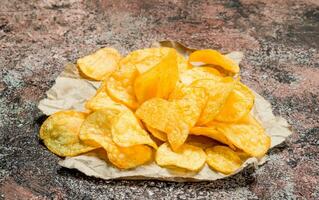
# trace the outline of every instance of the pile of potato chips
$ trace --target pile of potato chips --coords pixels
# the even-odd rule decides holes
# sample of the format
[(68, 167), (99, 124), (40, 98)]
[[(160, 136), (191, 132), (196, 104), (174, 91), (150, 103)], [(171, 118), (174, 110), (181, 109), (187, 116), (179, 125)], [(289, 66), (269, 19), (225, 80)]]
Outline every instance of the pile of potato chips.
[(104, 149), (107, 153), (107, 158), (112, 164), (121, 169), (129, 169), (155, 161), (160, 167), (198, 171), (207, 163), (212, 169), (227, 174), (231, 174), (241, 167), (244, 161), (250, 157), (260, 158), (269, 150), (271, 140), (261, 125), (250, 113), (254, 103), (254, 96), (251, 90), (239, 80), (239, 66), (229, 58), (217, 51), (208, 49), (195, 51), (186, 58), (174, 49), (166, 47), (141, 49), (134, 51), (123, 58), (114, 48), (103, 48), (90, 55), (78, 59), (77, 64), (82, 76), (90, 80), (103, 82), (95, 95), (86, 102), (86, 113), (72, 110), (58, 112), (50, 116), (43, 124), (40, 130), (40, 137), (49, 150), (62, 157), (78, 155), (96, 149)]

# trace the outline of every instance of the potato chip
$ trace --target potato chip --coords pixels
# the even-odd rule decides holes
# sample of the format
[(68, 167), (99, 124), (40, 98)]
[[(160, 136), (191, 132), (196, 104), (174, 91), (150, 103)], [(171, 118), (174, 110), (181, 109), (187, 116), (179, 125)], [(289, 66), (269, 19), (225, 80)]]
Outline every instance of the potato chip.
[(134, 92), (134, 82), (138, 74), (138, 72), (135, 66), (131, 64), (127, 58), (125, 58), (120, 61), (119, 69), (117, 70), (108, 78), (106, 88), (107, 92), (113, 100), (117, 101), (123, 104), (132, 109), (136, 109), (138, 105)]
[(151, 161), (153, 158), (153, 152), (151, 147), (144, 145), (139, 145), (128, 147), (120, 147), (116, 145), (112, 145), (107, 149), (108, 157), (109, 161), (113, 164), (119, 168), (124, 169), (128, 169), (137, 167)]
[(112, 126), (112, 138), (114, 142), (118, 145), (122, 147), (128, 147), (137, 145), (141, 144), (145, 144), (151, 146), (156, 149), (157, 149), (157, 147), (156, 143), (152, 140), (147, 132), (140, 126), (139, 122), (132, 111), (128, 110), (123, 112), (122, 112), (113, 123)]
[(180, 86), (182, 87), (177, 87), (171, 94), (169, 98), (169, 100), (182, 110), (182, 120), (188, 124), (189, 128), (193, 127), (195, 125), (199, 118), (207, 102), (208, 96), (205, 89), (204, 88), (187, 86)]
[[(158, 64), (162, 59), (164, 57), (171, 51), (175, 51), (175, 49), (165, 47), (161, 47), (159, 48), (147, 48), (134, 51), (130, 53), (127, 57), (130, 61), (137, 69), (140, 74), (141, 74), (149, 70)], [(177, 54), (177, 64), (179, 72), (183, 72), (191, 67), (183, 56), (179, 54)]]
[(187, 70), (180, 74), (180, 81), (185, 85), (189, 85), (195, 81), (197, 80), (204, 79), (210, 79), (219, 80), (221, 79), (219, 71), (210, 67), (194, 67), (194, 68)]
[(112, 48), (103, 48), (90, 55), (84, 57), (77, 60), (77, 64), (82, 73), (90, 78), (94, 79), (95, 80), (102, 80), (106, 78), (114, 71), (118, 68), (118, 64), (121, 58), (121, 56), (118, 52), (118, 51)]
[(205, 49), (203, 50), (198, 50), (191, 53), (189, 57), (189, 61), (190, 63), (195, 62), (202, 62), (207, 64), (211, 64), (222, 67), (224, 69), (233, 73), (238, 73), (240, 69), (239, 68), (239, 67), (235, 62), (218, 52), (219, 51), (209, 49)]
[(146, 124), (146, 127), (149, 132), (156, 138), (162, 141), (167, 141), (167, 134), (164, 132), (158, 130), (154, 128), (153, 128), (150, 126)]
[(189, 135), (186, 141), (186, 145), (187, 144), (199, 147), (205, 149), (209, 147), (215, 146), (219, 144), (219, 143), (212, 139), (208, 138), (204, 136), (196, 135)]
[(106, 146), (112, 143), (113, 143), (112, 138), (111, 131), (112, 125), (117, 117), (122, 111), (121, 110), (103, 109), (102, 110), (98, 110), (93, 113), (89, 115), (83, 123), (80, 130), (80, 139), (84, 142), (93, 146), (99, 147), (103, 147), (107, 150)]
[(187, 138), (189, 130), (189, 126), (183, 119), (183, 110), (179, 107), (177, 107), (175, 103), (170, 102), (160, 98), (154, 98), (145, 102), (137, 109), (136, 113), (137, 117), (141, 119), (145, 123), (153, 128), (167, 133), (167, 137), (170, 144), (174, 150), (178, 149), (185, 141)]
[(215, 127), (194, 127), (190, 129), (190, 134), (196, 135), (200, 135), (208, 137), (213, 139), (217, 141), (227, 145), (233, 149), (235, 149), (234, 145), (228, 140), (224, 134), (218, 131), (217, 130)]
[(213, 122), (209, 123), (209, 126), (214, 126), (219, 132), (223, 133), (230, 142), (235, 146), (252, 156), (257, 157), (261, 157), (267, 152), (270, 147), (271, 141), (270, 137), (267, 135), (261, 125), (260, 125), (252, 116), (248, 115), (241, 120), (235, 123), (229, 123)]
[(102, 85), (98, 90), (96, 94), (96, 95), (91, 98), (86, 102), (85, 107), (89, 110), (94, 111), (102, 109), (109, 109), (121, 110), (125, 110), (129, 109), (122, 104), (114, 101), (113, 100), (107, 93), (106, 90), (106, 83), (102, 83)]
[(176, 56), (176, 51), (171, 50), (159, 63), (148, 71), (142, 74), (137, 77), (134, 83), (134, 89), (136, 97), (139, 103), (142, 103), (147, 100), (154, 97), (158, 97), (162, 98), (167, 99), (169, 94), (172, 92), (175, 87), (176, 83), (178, 79), (178, 72)]
[(227, 78), (223, 78), (219, 81), (217, 81), (212, 79), (208, 79), (198, 80), (191, 84), (192, 86), (197, 87), (205, 88), (207, 93), (209, 97), (208, 98), (207, 103), (197, 123), (199, 125), (203, 125), (213, 120), (220, 111), (222, 107), (222, 106), (225, 102), (233, 89), (236, 82), (235, 80), (230, 77), (225, 77)]
[(221, 172), (225, 174), (230, 174), (234, 172), (240, 168), (242, 164), (242, 161), (238, 155), (232, 150), (228, 147), (224, 146), (215, 146), (210, 148), (206, 149), (207, 158), (207, 162), (210, 167), (217, 171)]
[(116, 166), (120, 168), (125, 169), (132, 168), (144, 164), (152, 159), (152, 150), (150, 147), (143, 145), (137, 145), (129, 147), (121, 147), (115, 144), (112, 139), (112, 125), (117, 117), (121, 112), (117, 112), (113, 110), (103, 109), (104, 110), (99, 110), (89, 115), (84, 122), (81, 127), (80, 134), (80, 138), (87, 143), (93, 145), (97, 147), (103, 147), (107, 152), (108, 157), (111, 162)]
[(221, 110), (216, 117), (217, 122), (218, 121), (225, 122), (236, 122), (249, 113), (253, 106), (254, 102), (254, 96), (252, 92), (248, 87), (243, 84), (239, 82), (237, 82), (237, 83), (227, 99), (225, 103), (222, 107)]
[(174, 166), (186, 169), (188, 170), (195, 171), (199, 170), (205, 163), (206, 159), (206, 155), (203, 149), (198, 147), (187, 144), (183, 144), (177, 151), (174, 151), (170, 148), (168, 143), (163, 143), (158, 149), (156, 153), (156, 163), (161, 166), (165, 167), (166, 166)]
[(86, 116), (84, 113), (73, 111), (60, 111), (50, 116), (42, 125), (40, 131), (40, 137), (44, 142), (44, 143), (50, 151), (60, 156), (74, 156), (90, 151), (96, 148), (86, 144), (85, 144), (80, 140), (79, 135), (80, 127), (84, 120)]

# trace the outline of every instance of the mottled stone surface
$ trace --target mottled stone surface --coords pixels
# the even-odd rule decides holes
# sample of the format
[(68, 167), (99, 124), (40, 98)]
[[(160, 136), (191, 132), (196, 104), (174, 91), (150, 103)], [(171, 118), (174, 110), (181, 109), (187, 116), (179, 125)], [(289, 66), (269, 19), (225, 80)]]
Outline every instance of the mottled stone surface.
[[(136, 1), (114, 0), (33, 0), (1, 0), (0, 7), (0, 171), (0, 199), (149, 199), (296, 199), (319, 199), (319, 118), (319, 0), (301, 0), (297, 1), (283, 0), (230, 0), (224, 1), (180, 0), (164, 1), (144, 0)], [(242, 64), (242, 76), (244, 82), (271, 101), (276, 113), (286, 118), (293, 127), (294, 133), (285, 144), (270, 151), (270, 161), (257, 170), (249, 169), (231, 178), (213, 182), (191, 183), (176, 183), (156, 181), (105, 181), (85, 176), (77, 171), (64, 169), (57, 165), (59, 158), (48, 151), (39, 141), (37, 136), (42, 113), (37, 109), (37, 102), (45, 96), (45, 91), (49, 89), (67, 62), (74, 62), (77, 58), (103, 46), (113, 46), (125, 53), (131, 50), (149, 46), (153, 41), (168, 39), (180, 41), (197, 48), (216, 48), (225, 52), (235, 50), (244, 51), (246, 56)]]

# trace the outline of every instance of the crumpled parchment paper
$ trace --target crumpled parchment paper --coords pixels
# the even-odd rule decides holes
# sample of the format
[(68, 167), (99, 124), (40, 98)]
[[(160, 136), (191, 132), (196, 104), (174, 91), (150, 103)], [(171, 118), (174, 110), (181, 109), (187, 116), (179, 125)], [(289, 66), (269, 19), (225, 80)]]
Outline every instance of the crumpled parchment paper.
[[(76, 169), (87, 175), (105, 179), (152, 179), (181, 182), (190, 181), (211, 181), (234, 175), (249, 165), (257, 167), (262, 164), (267, 160), (267, 156), (260, 159), (254, 158), (249, 158), (238, 171), (230, 175), (224, 175), (213, 170), (206, 164), (199, 172), (179, 171), (174, 171), (170, 169), (160, 167), (153, 162), (130, 170), (121, 170), (113, 166), (106, 158), (106, 151), (99, 149), (88, 153), (74, 157), (68, 157), (58, 163), (62, 166), (71, 169)], [(52, 88), (47, 91), (47, 97), (39, 102), (38, 108), (46, 115), (50, 115), (58, 111), (71, 109), (81, 111), (85, 110), (84, 105), (85, 101), (94, 95), (101, 82), (91, 81), (81, 77), (77, 68), (74, 64), (67, 64), (65, 69), (57, 78)], [(251, 112), (262, 124), (266, 131), (271, 137), (271, 148), (281, 143), (292, 133), (289, 125), (283, 117), (275, 116), (272, 112), (271, 104), (255, 92), (255, 104)], [(188, 48), (177, 42), (169, 41), (163, 41), (154, 44), (153, 46), (164, 46), (174, 48), (187, 57), (194, 49)], [(232, 52), (226, 55), (238, 63), (243, 59), (243, 53), (239, 52)]]

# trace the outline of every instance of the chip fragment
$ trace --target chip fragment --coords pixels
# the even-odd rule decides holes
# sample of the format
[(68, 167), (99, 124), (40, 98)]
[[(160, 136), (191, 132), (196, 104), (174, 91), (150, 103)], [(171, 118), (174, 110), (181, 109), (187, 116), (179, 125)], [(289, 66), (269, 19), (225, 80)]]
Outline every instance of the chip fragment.
[(155, 159), (157, 164), (164, 167), (169, 166), (173, 166), (193, 171), (196, 171), (202, 168), (206, 160), (206, 155), (203, 149), (199, 147), (190, 145), (188, 144), (183, 144), (177, 151), (173, 151), (170, 147), (168, 143), (163, 143), (158, 149), (156, 153), (156, 157)]
[(103, 48), (99, 50), (90, 55), (84, 57), (77, 60), (77, 64), (82, 73), (86, 76), (92, 79), (97, 80), (102, 80), (106, 78), (114, 71), (118, 68), (118, 64), (121, 58), (121, 56), (118, 52), (118, 51), (112, 48)]
[(136, 97), (139, 103), (142, 103), (147, 100), (151, 98), (158, 97), (162, 98), (167, 99), (169, 94), (172, 92), (175, 87), (178, 77), (177, 58), (177, 54), (175, 50), (170, 50), (170, 52), (155, 66), (148, 71), (142, 74), (137, 77), (134, 83), (134, 89)]
[(137, 145), (141, 144), (145, 144), (157, 149), (157, 145), (156, 144), (151, 138), (147, 132), (140, 126), (139, 122), (132, 111), (128, 110), (122, 112), (114, 121), (112, 124), (112, 138), (114, 142), (118, 145), (122, 147), (128, 147)]
[(237, 82), (234, 88), (228, 97), (226, 101), (222, 107), (216, 118), (217, 121), (226, 122), (235, 122), (239, 120), (250, 112), (253, 106), (254, 102), (254, 95), (250, 89), (242, 83), (241, 82)]
[(239, 71), (239, 66), (233, 61), (227, 57), (218, 52), (218, 51), (210, 49), (204, 49), (202, 50), (198, 50), (191, 53), (189, 57), (189, 61), (190, 63), (195, 62), (200, 62), (208, 64), (211, 64), (222, 67), (224, 69), (233, 73), (238, 73)]
[(42, 125), (40, 131), (40, 137), (44, 142), (44, 143), (50, 151), (58, 155), (63, 157), (70, 156), (75, 156), (89, 151), (95, 149), (95, 147), (86, 144), (81, 141), (79, 137), (79, 133), (81, 125), (85, 119), (86, 115), (83, 113), (75, 111), (60, 111), (50, 116)]
[(207, 162), (210, 167), (217, 171), (221, 172), (225, 174), (229, 174), (233, 173), (241, 167), (242, 163), (242, 161), (235, 151), (234, 151), (228, 147), (224, 146), (215, 146), (210, 148), (206, 149), (207, 158)]

